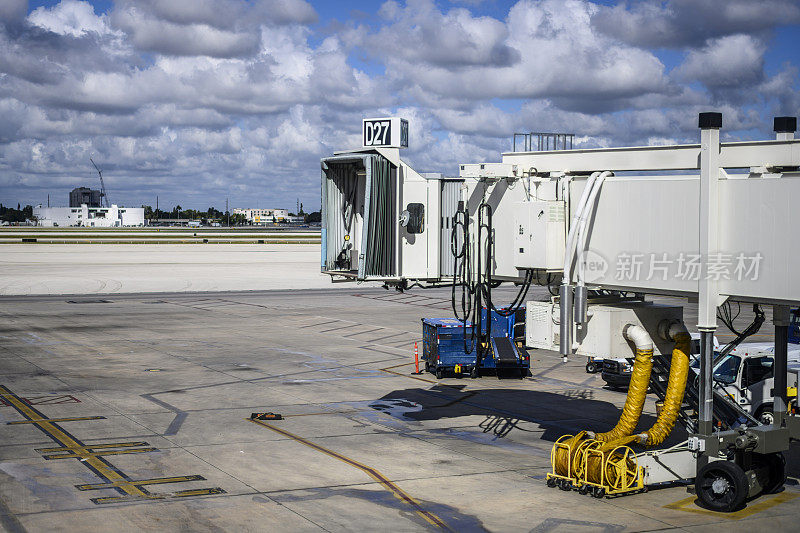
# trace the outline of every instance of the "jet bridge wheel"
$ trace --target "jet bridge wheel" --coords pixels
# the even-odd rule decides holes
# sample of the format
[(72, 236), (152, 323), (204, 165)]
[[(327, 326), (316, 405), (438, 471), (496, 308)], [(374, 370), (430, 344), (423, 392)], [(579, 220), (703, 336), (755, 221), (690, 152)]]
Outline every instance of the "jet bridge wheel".
[(698, 473), (695, 482), (696, 493), (703, 506), (713, 511), (726, 512), (732, 512), (741, 508), (748, 494), (749, 485), (746, 475), (742, 468), (732, 461), (713, 461), (702, 467)]
[(768, 468), (769, 476), (765, 484), (762, 492), (765, 494), (773, 494), (781, 491), (786, 481), (785, 459), (782, 453), (778, 452), (761, 456), (758, 461), (762, 463)]

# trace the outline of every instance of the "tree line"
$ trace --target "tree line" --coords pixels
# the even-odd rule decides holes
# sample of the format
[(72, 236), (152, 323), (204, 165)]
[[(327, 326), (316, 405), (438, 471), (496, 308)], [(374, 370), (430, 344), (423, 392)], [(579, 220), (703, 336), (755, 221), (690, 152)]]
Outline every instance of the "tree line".
[[(227, 224), (229, 220), (231, 225), (245, 225), (249, 223), (244, 215), (239, 213), (225, 212), (220, 211), (213, 207), (210, 207), (206, 210), (183, 209), (180, 205), (177, 205), (170, 210), (154, 209), (148, 205), (141, 205), (144, 210), (145, 219), (149, 220), (162, 219), (210, 220), (215, 220)], [(321, 214), (319, 211), (311, 213), (304, 213), (300, 203), (301, 207), (299, 215), (304, 216), (305, 223), (321, 223)], [(289, 216), (296, 216), (295, 213), (290, 212)]]
[(12, 207), (7, 207), (0, 203), (0, 220), (3, 221), (12, 223), (17, 222), (24, 222), (33, 218), (33, 207), (30, 205), (26, 205), (23, 209), (18, 202), (16, 210)]
[[(141, 205), (144, 210), (145, 219), (149, 220), (160, 219), (214, 220), (227, 224), (229, 220), (231, 225), (245, 225), (249, 223), (243, 214), (223, 212), (211, 207), (204, 211), (200, 210), (183, 209), (179, 204), (170, 210), (154, 209), (148, 205)], [(33, 208), (30, 204), (22, 207), (19, 203), (16, 208), (5, 206), (0, 202), (0, 221), (12, 223), (19, 223), (33, 219)], [(303, 216), (306, 223), (321, 223), (321, 212), (303, 213), (301, 203), (301, 209), (299, 214)], [(295, 217), (294, 213), (288, 214)]]

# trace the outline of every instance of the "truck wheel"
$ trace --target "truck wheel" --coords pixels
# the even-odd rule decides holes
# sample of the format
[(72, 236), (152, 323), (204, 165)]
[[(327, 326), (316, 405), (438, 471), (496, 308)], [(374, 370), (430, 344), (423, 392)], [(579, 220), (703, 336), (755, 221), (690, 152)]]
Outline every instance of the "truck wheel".
[(771, 425), (774, 423), (773, 404), (769, 403), (770, 404), (765, 404), (760, 407), (759, 408), (755, 416), (755, 418), (763, 424), (767, 425)]
[(587, 373), (593, 374), (597, 372), (598, 370), (597, 365), (595, 362), (591, 361), (587, 363), (585, 368)]
[(769, 473), (769, 478), (762, 491), (765, 494), (773, 494), (781, 491), (786, 481), (785, 458), (781, 452), (764, 455), (762, 458), (768, 469)]
[(745, 473), (740, 466), (731, 461), (714, 461), (707, 464), (700, 469), (695, 481), (695, 488), (699, 501), (708, 509), (720, 512), (732, 512), (741, 508), (748, 494), (748, 482)]

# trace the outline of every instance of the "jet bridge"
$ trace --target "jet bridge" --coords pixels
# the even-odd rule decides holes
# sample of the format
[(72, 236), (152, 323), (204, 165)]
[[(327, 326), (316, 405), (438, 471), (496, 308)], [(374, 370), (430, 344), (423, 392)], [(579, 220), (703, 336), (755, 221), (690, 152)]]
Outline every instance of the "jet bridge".
[[(369, 125), (378, 120), (390, 128), (403, 123), (398, 119), (369, 119), (364, 121), (364, 147), (336, 153), (321, 160), (322, 226), (322, 247), (321, 270), (337, 281), (379, 281), (403, 287), (410, 280), (430, 282), (451, 279), (453, 264), (449, 238), (463, 180), (458, 177), (450, 178), (437, 174), (420, 174), (400, 157), (400, 143), (378, 145)], [(380, 137), (391, 140), (402, 138), (383, 129)]]
[[(783, 470), (777, 455), (788, 448), (789, 439), (800, 438), (800, 419), (787, 415), (786, 362), (789, 308), (800, 303), (800, 280), (793, 271), (800, 262), (800, 248), (793, 243), (793, 230), (800, 226), (800, 213), (791, 202), (800, 196), (800, 141), (794, 139), (795, 117), (775, 118), (776, 140), (720, 143), (721, 113), (702, 113), (699, 118), (700, 143), (687, 145), (513, 152), (503, 154), (500, 162), (463, 163), (459, 167), (458, 201), (450, 232), (452, 257), (445, 257), (446, 222), (442, 212), (442, 184), (420, 175), (399, 159), (399, 152), (370, 151), (390, 161), (391, 209), (379, 231), (388, 238), (394, 233), (392, 270), (370, 270), (371, 192), (356, 187), (353, 207), (364, 210), (363, 218), (332, 235), (333, 213), (349, 213), (326, 195), (326, 182), (336, 181), (323, 162), (324, 245), (323, 270), (333, 275), (342, 274), (406, 286), (409, 281), (449, 281), (475, 297), (471, 309), (462, 310), (479, 327), (481, 300), (491, 303), (491, 288), (501, 282), (548, 285), (559, 291), (559, 342), (562, 355), (569, 358), (594, 328), (590, 303), (593, 297), (613, 298), (621, 294), (681, 296), (698, 305), (701, 337), (701, 366), (697, 388), (680, 386), (680, 397), (697, 406), (681, 405), (679, 416), (693, 433), (685, 448), (697, 473), (698, 495), (711, 501), (719, 495), (719, 510), (733, 510), (745, 497), (776, 486), (775, 478)], [(713, 334), (717, 326), (717, 308), (728, 300), (774, 306), (775, 346), (775, 423), (768, 426), (728, 408), (725, 398), (713, 395)], [(578, 450), (587, 461), (614, 461), (626, 478), (631, 461), (597, 444)], [(334, 260), (342, 251), (342, 234), (361, 243), (358, 270), (352, 257), (346, 271)], [(654, 375), (673, 382), (666, 360), (659, 359)], [(669, 338), (651, 328), (645, 332), (652, 338)], [(442, 268), (447, 261), (453, 261), (453, 269)], [(667, 385), (656, 391), (667, 396)], [(418, 225), (420, 210), (426, 223)], [(354, 152), (334, 157), (355, 157)], [(726, 423), (714, 428), (715, 420)]]

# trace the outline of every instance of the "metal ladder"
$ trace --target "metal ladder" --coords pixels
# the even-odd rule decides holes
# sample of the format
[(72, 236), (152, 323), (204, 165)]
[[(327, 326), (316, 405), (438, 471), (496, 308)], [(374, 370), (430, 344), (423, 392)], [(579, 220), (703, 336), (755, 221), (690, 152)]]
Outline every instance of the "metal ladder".
[[(744, 421), (757, 422), (754, 418), (724, 396), (715, 390), (714, 395), (713, 423), (715, 428), (723, 430), (731, 429), (739, 425)], [(698, 428), (699, 392), (699, 376), (690, 368), (683, 400), (679, 413), (678, 420), (684, 427), (688, 433), (696, 433)], [(653, 365), (650, 380), (650, 388), (662, 402), (665, 398), (671, 362), (671, 354), (653, 355)]]

